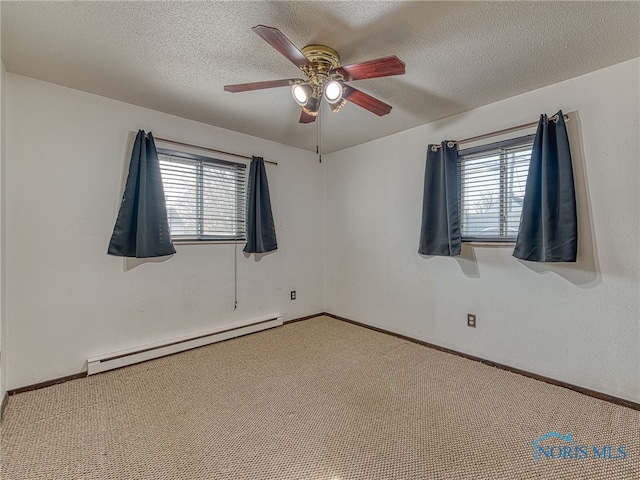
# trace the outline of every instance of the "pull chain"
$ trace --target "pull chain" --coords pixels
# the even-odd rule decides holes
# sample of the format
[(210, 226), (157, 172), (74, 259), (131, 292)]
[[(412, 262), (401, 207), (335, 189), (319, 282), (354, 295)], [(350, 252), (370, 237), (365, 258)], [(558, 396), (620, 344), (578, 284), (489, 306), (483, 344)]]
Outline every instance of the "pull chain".
[(322, 151), (321, 144), (322, 140), (321, 131), (321, 107), (318, 111), (317, 118), (317, 139), (316, 154), (318, 155), (319, 163), (323, 162), (322, 161)]
[(237, 308), (238, 302), (238, 297), (237, 293), (238, 289), (237, 270), (237, 241), (234, 241), (234, 312)]

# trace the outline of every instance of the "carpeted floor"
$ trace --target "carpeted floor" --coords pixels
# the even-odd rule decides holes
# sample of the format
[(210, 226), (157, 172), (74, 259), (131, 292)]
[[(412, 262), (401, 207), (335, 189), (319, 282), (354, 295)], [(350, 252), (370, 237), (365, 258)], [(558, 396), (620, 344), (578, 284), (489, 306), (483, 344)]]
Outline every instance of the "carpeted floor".
[[(541, 382), (326, 317), (316, 318), (114, 371), (10, 397), (2, 427), (2, 478), (7, 480), (68, 479), (158, 480), (163, 479), (269, 480), (538, 479), (640, 479), (640, 413)], [(540, 443), (553, 458), (534, 459), (532, 441), (551, 432), (570, 435), (576, 446), (554, 436)], [(624, 447), (626, 458), (596, 458), (593, 447), (611, 456), (619, 455), (618, 446)]]

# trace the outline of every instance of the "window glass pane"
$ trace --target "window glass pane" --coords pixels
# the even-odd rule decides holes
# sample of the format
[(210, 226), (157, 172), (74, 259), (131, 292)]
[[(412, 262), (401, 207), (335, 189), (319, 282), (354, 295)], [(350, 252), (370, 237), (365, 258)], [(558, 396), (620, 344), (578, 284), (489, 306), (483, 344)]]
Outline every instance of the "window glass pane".
[(159, 157), (171, 233), (173, 239), (217, 240), (245, 239), (245, 165), (219, 161), (202, 157), (161, 150)]
[(465, 236), (474, 236), (489, 232), (496, 234), (494, 230), (496, 224), (499, 224), (500, 212), (500, 155), (495, 155), (485, 158), (470, 158), (463, 161), (463, 182), (461, 190), (462, 195), (461, 200), (462, 211), (461, 219)]
[(239, 217), (237, 191), (238, 187), (236, 180), (237, 172), (218, 168), (214, 166), (205, 165), (203, 179), (203, 235), (222, 236), (227, 235), (236, 236), (240, 231), (237, 224), (243, 222)]
[(197, 180), (198, 163), (179, 160), (174, 157), (159, 155), (161, 172), (162, 170), (163, 183), (170, 229), (172, 236), (183, 235), (193, 235), (197, 233), (197, 211), (196, 204)]
[(531, 152), (532, 137), (523, 137), (522, 142), (512, 140), (487, 146), (486, 149), (477, 146), (467, 154), (461, 152), (459, 162), (460, 212), (461, 232), (463, 240), (468, 241), (474, 240), (493, 241), (515, 240), (518, 232)]
[(507, 236), (517, 237), (521, 215), (531, 152), (530, 146), (525, 150), (513, 151), (507, 152), (508, 172), (506, 191), (506, 230)]

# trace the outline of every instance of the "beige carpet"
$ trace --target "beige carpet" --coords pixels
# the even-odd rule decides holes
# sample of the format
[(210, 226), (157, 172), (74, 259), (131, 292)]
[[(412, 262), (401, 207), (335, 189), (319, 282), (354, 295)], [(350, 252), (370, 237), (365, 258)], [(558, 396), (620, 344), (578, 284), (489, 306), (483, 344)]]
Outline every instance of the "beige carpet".
[[(435, 479), (640, 479), (640, 412), (612, 404), (330, 318), (320, 317), (115, 371), (10, 397), (2, 427), (2, 478), (7, 480), (70, 479), (368, 480)], [(532, 441), (553, 431), (565, 436), (570, 432), (575, 443), (588, 447), (588, 459), (563, 458), (534, 460)], [(592, 446), (626, 446), (624, 459), (593, 458)], [(548, 448), (564, 443), (553, 437), (541, 443)]]

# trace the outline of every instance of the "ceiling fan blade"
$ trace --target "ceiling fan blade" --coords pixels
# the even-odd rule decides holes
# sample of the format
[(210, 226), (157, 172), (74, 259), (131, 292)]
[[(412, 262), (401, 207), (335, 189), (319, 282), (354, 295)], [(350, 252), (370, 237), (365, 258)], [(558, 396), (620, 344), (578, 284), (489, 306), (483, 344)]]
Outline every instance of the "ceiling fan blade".
[(366, 79), (405, 74), (405, 64), (395, 56), (390, 56), (382, 58), (364, 62), (337, 67), (331, 70), (329, 74), (337, 74), (343, 77), (345, 81), (349, 81)]
[(282, 79), (278, 80), (256, 82), (228, 85), (224, 86), (224, 90), (226, 91), (235, 93), (255, 90), (272, 88), (292, 85), (295, 81), (304, 81), (300, 79)]
[(306, 112), (302, 109), (299, 123), (305, 124), (314, 122), (316, 120), (316, 116), (311, 115)]
[(279, 52), (293, 63), (299, 68), (303, 66), (312, 67), (313, 65), (295, 45), (279, 30), (275, 28), (262, 25), (258, 25), (251, 29)]
[(350, 86), (345, 84), (345, 91), (343, 98), (355, 104), (380, 116), (387, 115), (393, 107), (367, 94)]

